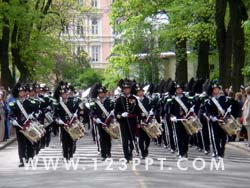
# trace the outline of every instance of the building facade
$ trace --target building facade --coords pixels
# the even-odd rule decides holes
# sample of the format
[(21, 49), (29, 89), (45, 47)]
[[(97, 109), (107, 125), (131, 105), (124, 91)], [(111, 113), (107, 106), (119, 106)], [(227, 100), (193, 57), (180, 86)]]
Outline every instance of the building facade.
[(66, 26), (62, 33), (62, 38), (71, 44), (71, 49), (74, 54), (79, 55), (83, 50), (88, 53), (90, 59), (91, 67), (97, 69), (104, 69), (108, 62), (108, 59), (111, 53), (111, 50), (114, 43), (114, 34), (111, 26), (110, 25), (110, 21), (109, 16), (111, 9), (111, 5), (114, 0), (76, 0), (80, 6), (87, 10), (81, 15), (78, 14), (76, 17), (72, 17), (72, 20), (68, 26)]

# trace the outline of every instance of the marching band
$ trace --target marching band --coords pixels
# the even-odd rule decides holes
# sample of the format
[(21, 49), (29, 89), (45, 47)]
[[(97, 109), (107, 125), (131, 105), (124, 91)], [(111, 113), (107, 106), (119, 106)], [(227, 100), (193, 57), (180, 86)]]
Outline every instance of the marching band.
[(179, 158), (188, 158), (188, 150), (190, 146), (195, 146), (206, 155), (210, 153), (214, 157), (219, 158), (223, 158), (225, 154), (225, 146), (228, 139), (232, 139), (241, 127), (237, 121), (238, 115), (237, 109), (229, 96), (225, 95), (222, 88), (217, 82), (200, 80), (189, 82), (185, 86), (170, 79), (157, 85), (150, 84), (146, 88), (132, 80), (125, 79), (119, 80), (117, 91), (114, 95), (108, 95), (108, 91), (105, 87), (98, 83), (92, 86), (89, 94), (85, 96), (79, 96), (72, 85), (61, 81), (55, 89), (54, 96), (44, 84), (27, 84), (17, 83), (13, 89), (12, 94), (16, 101), (9, 103), (11, 110), (10, 116), (12, 125), (16, 127), (16, 131), (18, 146), (18, 153), (20, 161), (19, 167), (24, 166), (24, 162), (38, 154), (40, 150), (50, 145), (51, 135), (53, 131), (55, 135), (59, 132), (63, 156), (65, 160), (70, 160), (73, 156), (76, 150), (76, 142), (86, 134), (87, 125), (92, 133), (93, 139), (97, 144), (103, 162), (107, 158), (111, 158), (112, 139), (119, 139), (122, 145), (124, 157), (128, 163), (133, 159), (133, 150), (144, 160), (149, 154), (150, 141), (160, 145), (163, 144), (172, 153), (176, 153)]

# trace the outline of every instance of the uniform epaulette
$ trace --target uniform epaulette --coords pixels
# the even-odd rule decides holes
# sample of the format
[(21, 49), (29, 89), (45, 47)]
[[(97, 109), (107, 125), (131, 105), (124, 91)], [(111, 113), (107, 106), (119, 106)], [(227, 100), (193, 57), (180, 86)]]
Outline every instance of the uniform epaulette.
[(190, 100), (194, 100), (194, 97), (192, 96), (188, 96), (189, 101)]
[(95, 102), (91, 102), (89, 103), (90, 107), (91, 107), (95, 106)]
[(27, 99), (25, 100), (27, 100), (31, 103), (34, 104), (37, 102), (33, 99), (29, 98)]
[(59, 104), (56, 100), (53, 100), (52, 105), (56, 105), (55, 106)]
[(45, 100), (43, 98), (39, 97), (39, 101), (43, 102), (44, 104)]
[(9, 102), (9, 106), (12, 107), (15, 105), (15, 102)]
[(167, 101), (167, 103), (169, 103), (173, 101), (173, 99), (172, 98), (168, 98)]

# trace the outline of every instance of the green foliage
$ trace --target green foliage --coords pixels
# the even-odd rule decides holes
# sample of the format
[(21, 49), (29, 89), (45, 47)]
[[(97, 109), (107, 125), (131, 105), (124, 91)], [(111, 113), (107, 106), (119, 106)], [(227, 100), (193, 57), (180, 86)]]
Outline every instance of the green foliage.
[[(112, 77), (104, 75), (106, 82), (111, 82), (112, 84), (120, 78), (127, 76), (134, 78), (134, 77), (138, 77), (138, 73), (131, 72), (127, 66), (136, 65), (140, 62), (135, 58), (136, 54), (147, 53), (150, 58), (146, 60), (148, 64), (157, 61), (156, 58), (160, 52), (172, 51), (177, 38), (180, 39), (188, 39), (189, 48), (196, 45), (196, 41), (207, 40), (214, 44), (215, 43), (214, 5), (214, 0), (207, 1), (203, 0), (162, 0), (152, 1), (130, 0), (116, 0), (112, 7), (111, 19), (116, 31), (123, 40), (116, 40), (115, 46), (112, 53), (115, 55), (110, 60), (110, 64), (108, 67), (107, 72), (112, 72), (116, 76)], [(149, 23), (147, 20), (158, 13), (160, 11), (165, 11), (169, 19), (169, 24), (158, 25), (160, 26), (156, 29), (154, 23)], [(147, 71), (147, 75), (145, 75), (146, 80), (139, 77), (139, 80), (144, 80), (145, 82), (149, 82), (151, 77), (151, 73)]]
[[(89, 66), (89, 60), (85, 52), (76, 57), (71, 52), (69, 44), (62, 41), (60, 36), (63, 29), (66, 26), (76, 17), (80, 15), (87, 10), (87, 7), (79, 7), (78, 1), (72, 0), (54, 0), (50, 1), (44, 0), (33, 0), (27, 1), (9, 0), (9, 3), (0, 2), (0, 42), (1, 40), (4, 15), (8, 18), (8, 26), (10, 30), (10, 49), (9, 55), (14, 56), (12, 49), (18, 50), (19, 60), (16, 64), (22, 63), (22, 67), (24, 67), (29, 71), (30, 75), (28, 79), (34, 79), (38, 81), (49, 82), (55, 82), (60, 78), (64, 78), (67, 80), (77, 79), (79, 74), (81, 74), (83, 69)], [(14, 28), (18, 29), (15, 36)], [(79, 63), (82, 68), (79, 69)], [(18, 72), (17, 75), (21, 75)]]
[(82, 89), (82, 88), (86, 88), (85, 89), (92, 86), (93, 84), (99, 82), (97, 83), (102, 83), (103, 79), (103, 75), (101, 71), (92, 69), (90, 68), (85, 69), (80, 75), (79, 75), (77, 79), (75, 79), (75, 83), (74, 81), (75, 86)]

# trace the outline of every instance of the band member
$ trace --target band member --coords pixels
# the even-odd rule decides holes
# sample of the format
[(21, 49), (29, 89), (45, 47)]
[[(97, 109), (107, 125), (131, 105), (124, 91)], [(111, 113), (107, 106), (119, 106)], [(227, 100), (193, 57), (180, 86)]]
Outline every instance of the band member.
[[(210, 130), (211, 132), (209, 123), (208, 125), (208, 120), (206, 116), (206, 105), (205, 105), (208, 98), (207, 94), (204, 93), (200, 95), (197, 103), (199, 104), (195, 107), (199, 107), (198, 109), (196, 108), (198, 111), (198, 116), (202, 125), (202, 131), (201, 133), (203, 137), (203, 140), (199, 140), (201, 150), (202, 149), (203, 149), (205, 154), (209, 154), (210, 152), (210, 148), (211, 142), (210, 137), (211, 139)], [(200, 143), (203, 142), (202, 144)], [(200, 139), (202, 139), (201, 137)], [(203, 145), (204, 143), (204, 147)]]
[(33, 119), (33, 115), (32, 114), (35, 110), (35, 103), (32, 101), (27, 99), (26, 96), (26, 89), (24, 85), (20, 83), (18, 83), (14, 86), (12, 95), (16, 100), (16, 101), (9, 103), (10, 109), (11, 109), (10, 116), (11, 121), (13, 126), (15, 126), (18, 145), (18, 150), (19, 158), (20, 162), (19, 167), (23, 167), (24, 165), (24, 160), (28, 161), (29, 159), (34, 157), (34, 150), (33, 145), (20, 131), (24, 125), (28, 118), (29, 119)]
[[(30, 84), (26, 85), (26, 86), (28, 93), (27, 99), (28, 99), (34, 103), (35, 105), (34, 118), (39, 119), (40, 113), (40, 101), (37, 96), (36, 89), (36, 84)], [(34, 143), (34, 145), (35, 153), (38, 154), (41, 148), (41, 141), (36, 142), (38, 143)], [(44, 137), (43, 135), (42, 140)]]
[(171, 105), (171, 111), (170, 109), (171, 119), (174, 124), (175, 122), (175, 126), (177, 137), (177, 145), (179, 149), (179, 157), (181, 158), (183, 157), (187, 158), (188, 156), (188, 152), (189, 136), (186, 131), (181, 121), (178, 121), (178, 119), (185, 119), (185, 117), (187, 114), (191, 105), (190, 104), (187, 97), (183, 94), (183, 88), (181, 85), (177, 84), (176, 86), (175, 95)]
[[(77, 142), (73, 140), (69, 134), (64, 128), (64, 126), (69, 124), (72, 119), (72, 118), (77, 117), (77, 114), (79, 110), (79, 106), (68, 98), (68, 91), (64, 82), (60, 82), (54, 93), (54, 97), (57, 101), (58, 102), (56, 106), (55, 107), (54, 116), (58, 125), (60, 126), (61, 133), (61, 137), (63, 152), (63, 156), (66, 160), (70, 160), (73, 156), (74, 153), (76, 149), (75, 143)], [(72, 116), (71, 118), (69, 113), (72, 113), (73, 117)]]
[(246, 92), (247, 96), (242, 109), (243, 111), (243, 125), (247, 128), (248, 138), (248, 142), (247, 147), (250, 147), (250, 86), (249, 85), (246, 89)]
[(137, 95), (139, 102), (138, 100), (139, 108), (140, 106), (142, 112), (141, 117), (141, 124), (139, 130), (139, 146), (141, 153), (142, 160), (143, 159), (148, 156), (148, 150), (150, 143), (150, 139), (146, 132), (143, 130), (142, 126), (145, 126), (144, 123), (146, 124), (150, 123), (148, 122), (152, 119), (151, 115), (152, 117), (154, 114), (152, 109), (151, 111), (152, 105), (151, 107), (151, 102), (148, 97), (145, 96), (143, 88), (139, 85), (137, 85), (136, 91), (136, 95)]
[(138, 122), (138, 117), (141, 113), (141, 111), (138, 105), (137, 99), (131, 94), (132, 83), (128, 80), (121, 80), (119, 85), (122, 89), (122, 94), (116, 101), (115, 106), (114, 113), (120, 125), (122, 140), (124, 156), (127, 161), (128, 162), (132, 160), (133, 156), (133, 150), (136, 146), (135, 145), (135, 135), (136, 129)]
[(227, 136), (223, 129), (219, 126), (218, 121), (223, 121), (223, 116), (225, 115), (228, 105), (226, 102), (226, 97), (222, 95), (220, 95), (220, 89), (218, 84), (213, 84), (209, 87), (208, 92), (208, 94), (210, 97), (206, 104), (207, 115), (210, 119), (211, 128), (211, 132), (212, 136), (214, 153), (213, 156), (224, 158), (226, 139), (227, 141)]
[(164, 118), (163, 116), (165, 123), (164, 121), (165, 127), (166, 132), (167, 130), (167, 138), (169, 145), (171, 153), (174, 153), (176, 151), (175, 136), (177, 135), (175, 135), (173, 127), (170, 119), (171, 115), (170, 116), (171, 112), (171, 108), (172, 100), (173, 102), (172, 96), (168, 96), (165, 100), (164, 114)]
[(101, 156), (103, 161), (107, 158), (111, 158), (111, 139), (110, 135), (103, 129), (107, 126), (109, 126), (110, 120), (110, 118), (114, 118), (113, 112), (112, 111), (114, 108), (114, 104), (112, 100), (106, 95), (107, 91), (106, 88), (98, 84), (94, 85), (95, 89), (92, 89), (97, 91), (97, 97), (95, 101), (91, 107), (91, 116), (93, 117), (94, 121), (97, 126), (100, 139)]

